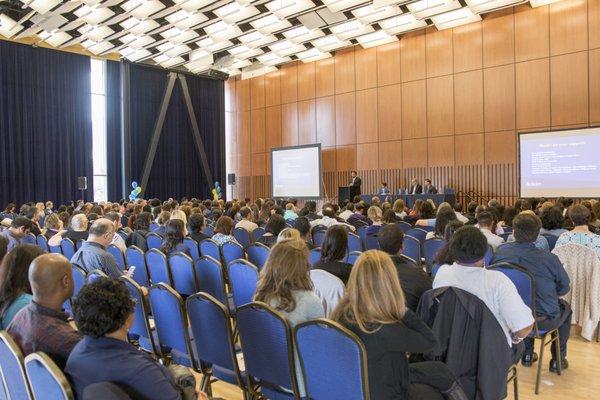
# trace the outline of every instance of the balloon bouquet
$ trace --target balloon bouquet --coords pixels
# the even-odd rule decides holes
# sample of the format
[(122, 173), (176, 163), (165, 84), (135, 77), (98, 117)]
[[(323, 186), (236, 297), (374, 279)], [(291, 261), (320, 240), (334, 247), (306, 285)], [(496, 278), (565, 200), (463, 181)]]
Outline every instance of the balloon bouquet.
[(130, 193), (129, 198), (130, 201), (135, 201), (138, 197), (142, 190), (142, 189), (135, 180), (131, 184), (131, 185), (133, 189)]
[(212, 190), (213, 200), (218, 200), (222, 198), (222, 190), (220, 186), (219, 182), (215, 182), (215, 185), (213, 189)]

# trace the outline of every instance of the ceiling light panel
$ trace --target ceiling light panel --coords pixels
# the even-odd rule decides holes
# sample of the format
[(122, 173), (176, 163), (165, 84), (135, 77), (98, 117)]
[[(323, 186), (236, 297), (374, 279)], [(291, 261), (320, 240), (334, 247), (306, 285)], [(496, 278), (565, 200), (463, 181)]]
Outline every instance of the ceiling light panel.
[(216, 52), (225, 48), (229, 47), (233, 45), (233, 43), (227, 40), (216, 41), (211, 38), (212, 37), (208, 37), (196, 42), (198, 46), (211, 52)]
[(184, 44), (182, 45), (177, 45), (170, 42), (165, 42), (160, 45), (156, 46), (156, 49), (165, 55), (171, 58), (179, 56), (183, 54), (188, 53), (192, 50), (190, 47)]
[(374, 23), (374, 22), (398, 15), (402, 13), (401, 9), (397, 6), (388, 6), (384, 7), (376, 8), (372, 5), (369, 5), (353, 10), (352, 13), (358, 20), (364, 24)]
[(562, 0), (530, 0), (530, 3), (533, 8), (555, 3)]
[(331, 32), (336, 35), (339, 39), (344, 40), (351, 39), (374, 31), (374, 28), (368, 25), (363, 25), (360, 21), (356, 20), (352, 20), (342, 24), (334, 26), (330, 28)]
[(102, 22), (107, 20), (115, 14), (113, 11), (106, 7), (91, 7), (87, 5), (83, 5), (75, 11), (74, 14), (87, 23), (93, 25), (98, 24)]
[(213, 11), (220, 19), (230, 24), (238, 22), (259, 14), (259, 10), (252, 6), (246, 6), (233, 2), (219, 8)]
[(87, 40), (82, 43), (82, 46), (92, 53), (97, 55), (105, 52), (115, 47), (112, 43), (105, 41), (95, 41)]
[(174, 43), (180, 44), (191, 40), (199, 37), (198, 33), (192, 30), (182, 30), (178, 28), (174, 27), (160, 33), (162, 37)]
[(177, 4), (182, 9), (186, 11), (191, 12), (199, 10), (215, 2), (213, 1), (215, 0), (174, 0), (175, 4)]
[(305, 42), (321, 37), (325, 36), (322, 30), (316, 29), (311, 30), (303, 26), (300, 26), (285, 32), (283, 34), (286, 38), (295, 43), (301, 43)]
[(106, 26), (100, 26), (96, 25), (96, 26), (86, 24), (77, 30), (85, 37), (83, 38), (95, 41), (99, 41), (115, 33), (112, 29)]
[(13, 36), (18, 32), (23, 29), (23, 26), (16, 23), (16, 21), (4, 14), (0, 14), (0, 35), (9, 38)]
[(263, 17), (249, 23), (251, 26), (260, 32), (264, 34), (268, 34), (285, 29), (292, 26), (290, 22), (284, 19), (281, 19), (275, 15), (268, 15)]
[(256, 57), (258, 61), (265, 65), (274, 66), (289, 62), (292, 60), (289, 56), (282, 57), (273, 52), (270, 53), (268, 53)]
[(167, 7), (164, 4), (157, 0), (126, 0), (121, 6), (124, 10), (128, 12), (134, 17), (139, 19), (146, 18)]
[(306, 50), (306, 46), (299, 44), (295, 44), (292, 42), (285, 40), (273, 44), (268, 47), (274, 52), (281, 57), (289, 56), (290, 55)]
[(124, 57), (133, 62), (138, 61), (144, 58), (151, 56), (151, 54), (148, 50), (144, 49), (140, 49), (136, 50), (129, 47), (125, 47), (119, 51)]
[(59, 47), (63, 44), (72, 39), (72, 36), (64, 32), (50, 32), (42, 31), (38, 36), (45, 42), (49, 44), (54, 47)]
[(381, 21), (377, 24), (386, 32), (391, 35), (398, 35), (398, 34), (416, 29), (422, 28), (427, 26), (427, 23), (423, 20), (419, 20), (415, 18), (412, 14), (407, 13)]
[(393, 42), (398, 40), (396, 36), (392, 36), (388, 34), (384, 31), (380, 30), (366, 35), (361, 36), (356, 39), (360, 44), (364, 48), (368, 48), (377, 46)]
[(240, 59), (245, 59), (256, 56), (263, 53), (264, 52), (260, 49), (254, 49), (249, 47), (245, 45), (239, 45), (228, 50), (229, 53)]
[(273, 14), (280, 18), (284, 18), (315, 7), (315, 5), (312, 1), (308, 0), (274, 0), (267, 3), (266, 6)]
[(207, 34), (216, 41), (233, 38), (241, 35), (242, 31), (235, 25), (230, 25), (222, 21), (217, 22), (204, 28)]
[(132, 17), (120, 23), (122, 27), (135, 35), (139, 35), (144, 34), (157, 28), (161, 26), (159, 23), (151, 19), (142, 20)]
[(253, 63), (248, 60), (239, 60), (235, 59), (237, 60), (233, 63), (231, 65), (229, 68), (236, 69), (240, 69), (248, 66), (252, 64)]
[(331, 11), (336, 12), (344, 10), (362, 4), (369, 2), (365, 0), (323, 0), (323, 2)]
[(351, 41), (341, 40), (334, 35), (329, 35), (312, 41), (312, 45), (324, 52), (329, 52), (341, 48), (347, 47), (352, 45)]
[(521, 3), (525, 2), (527, 0), (465, 0), (470, 9), (475, 13), (483, 13), (515, 5)]
[(331, 57), (331, 53), (326, 52), (322, 52), (318, 49), (316, 48), (312, 48), (308, 50), (297, 54), (295, 55), (304, 63), (306, 63), (320, 60)]
[(189, 12), (184, 10), (180, 10), (176, 12), (167, 16), (165, 19), (175, 27), (181, 29), (186, 29), (191, 28), (200, 24), (208, 20), (208, 19), (204, 14), (197, 12)]
[(256, 31), (250, 33), (240, 36), (238, 40), (248, 46), (254, 48), (263, 46), (273, 42), (278, 41), (276, 37), (272, 35), (266, 35)]
[(58, 5), (63, 1), (59, 0), (26, 0), (21, 2), (28, 7), (41, 14), (45, 14), (46, 13)]
[(452, 11), (432, 17), (432, 21), (439, 30), (447, 29), (474, 22), (481, 21), (481, 17), (477, 14), (475, 14), (467, 7), (465, 7), (460, 9)]
[(440, 14), (445, 12), (457, 9), (461, 7), (459, 0), (420, 0), (413, 3), (407, 5), (408, 8), (414, 16), (418, 19), (423, 19), (428, 18), (434, 15)]

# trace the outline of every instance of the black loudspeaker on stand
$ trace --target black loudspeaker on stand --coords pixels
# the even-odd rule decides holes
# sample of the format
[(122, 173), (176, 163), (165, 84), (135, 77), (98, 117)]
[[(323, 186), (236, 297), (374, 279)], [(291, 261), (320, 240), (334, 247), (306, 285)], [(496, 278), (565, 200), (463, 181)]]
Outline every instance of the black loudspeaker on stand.
[(82, 194), (81, 200), (85, 202), (85, 198), (84, 193), (86, 189), (87, 191), (87, 177), (83, 176), (77, 178), (77, 182), (78, 190), (79, 190), (83, 193)]
[(235, 173), (231, 173), (227, 175), (227, 183), (232, 186), (232, 198), (236, 197), (235, 196), (234, 190), (235, 192), (236, 177)]

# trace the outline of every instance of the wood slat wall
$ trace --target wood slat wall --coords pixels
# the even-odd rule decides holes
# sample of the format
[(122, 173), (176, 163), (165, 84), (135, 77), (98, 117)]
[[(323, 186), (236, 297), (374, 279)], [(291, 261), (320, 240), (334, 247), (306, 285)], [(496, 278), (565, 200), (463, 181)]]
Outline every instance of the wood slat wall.
[(404, 35), (399, 42), (369, 49), (358, 47), (339, 51), (332, 58), (311, 63), (286, 64), (278, 71), (249, 80), (231, 79), (226, 83), (227, 170), (238, 175), (235, 197), (270, 196), (270, 148), (312, 143), (322, 143), (325, 191), (331, 199), (337, 195), (337, 186), (347, 184), (350, 170), (356, 168), (363, 179), (363, 193), (375, 192), (381, 181), (386, 181), (391, 189), (405, 187), (412, 178), (431, 178), (438, 187), (452, 187), (459, 191), (480, 193), (487, 198), (496, 197), (509, 204), (518, 196), (517, 132), (583, 127), (600, 124), (600, 0), (566, 0), (533, 9), (527, 4), (485, 15), (482, 22), (442, 31), (433, 28)]

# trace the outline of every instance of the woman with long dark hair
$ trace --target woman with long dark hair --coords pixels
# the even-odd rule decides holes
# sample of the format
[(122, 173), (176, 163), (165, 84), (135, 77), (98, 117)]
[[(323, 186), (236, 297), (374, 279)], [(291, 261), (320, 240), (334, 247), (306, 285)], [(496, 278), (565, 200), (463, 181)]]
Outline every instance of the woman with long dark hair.
[(190, 256), (191, 255), (187, 247), (183, 244), (184, 238), (184, 230), (185, 226), (182, 220), (176, 219), (172, 219), (167, 222), (166, 227), (165, 236), (164, 236), (160, 250), (166, 255), (175, 252), (182, 252)]
[(341, 225), (334, 225), (328, 228), (321, 248), (321, 257), (319, 262), (313, 266), (314, 269), (322, 269), (338, 277), (345, 283), (347, 282), (352, 268), (352, 264), (347, 263), (343, 260), (346, 258), (348, 251), (348, 236), (345, 228)]

